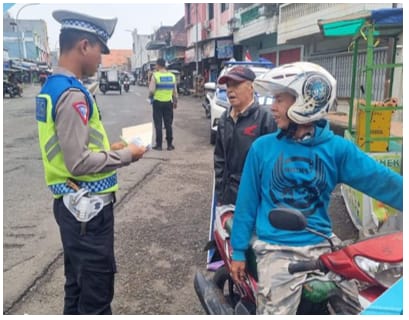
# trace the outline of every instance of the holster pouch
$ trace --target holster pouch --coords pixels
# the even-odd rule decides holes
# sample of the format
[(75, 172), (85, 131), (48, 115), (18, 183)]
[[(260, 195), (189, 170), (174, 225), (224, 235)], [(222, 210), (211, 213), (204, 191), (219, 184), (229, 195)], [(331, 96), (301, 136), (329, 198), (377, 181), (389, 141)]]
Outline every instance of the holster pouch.
[(102, 210), (104, 206), (104, 202), (102, 198), (97, 195), (88, 196), (88, 191), (82, 188), (76, 192), (67, 194), (63, 196), (63, 202), (66, 207), (73, 215), (77, 221), (82, 222), (88, 222), (93, 218)]

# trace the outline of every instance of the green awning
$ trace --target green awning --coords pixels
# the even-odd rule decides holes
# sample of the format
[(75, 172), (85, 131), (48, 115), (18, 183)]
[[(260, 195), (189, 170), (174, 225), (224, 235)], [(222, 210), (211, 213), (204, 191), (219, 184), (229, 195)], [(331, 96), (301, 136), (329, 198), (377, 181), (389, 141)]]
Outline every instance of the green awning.
[(355, 36), (359, 31), (366, 21), (366, 19), (352, 19), (354, 20), (340, 21), (334, 22), (324, 23), (321, 25), (323, 34), (325, 36), (332, 37)]

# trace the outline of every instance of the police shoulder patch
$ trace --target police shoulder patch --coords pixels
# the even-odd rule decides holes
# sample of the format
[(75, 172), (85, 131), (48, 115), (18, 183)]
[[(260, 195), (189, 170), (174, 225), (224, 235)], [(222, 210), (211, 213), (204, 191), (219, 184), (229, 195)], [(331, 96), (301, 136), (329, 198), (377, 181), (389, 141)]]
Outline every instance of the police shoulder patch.
[(84, 124), (85, 126), (88, 122), (89, 118), (89, 109), (87, 103), (84, 101), (77, 101), (79, 102), (74, 102), (72, 105), (72, 107), (76, 110)]
[(39, 121), (43, 122), (47, 122), (47, 100), (44, 98), (40, 97), (36, 97), (36, 120)]

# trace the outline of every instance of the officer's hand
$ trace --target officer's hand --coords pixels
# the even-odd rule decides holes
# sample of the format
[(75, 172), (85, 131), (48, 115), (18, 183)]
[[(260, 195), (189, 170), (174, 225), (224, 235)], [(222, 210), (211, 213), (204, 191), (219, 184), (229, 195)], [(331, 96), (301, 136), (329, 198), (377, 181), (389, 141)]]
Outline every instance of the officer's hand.
[(244, 274), (245, 276), (245, 261), (238, 261), (232, 260), (231, 265), (231, 272), (233, 280), (237, 282), (243, 281), (245, 279)]
[(176, 109), (177, 107), (177, 103), (173, 103), (173, 109)]
[(130, 143), (129, 142), (128, 147), (132, 153), (132, 160), (135, 161), (141, 158), (142, 158), (143, 154), (147, 151), (146, 147), (142, 146), (137, 146), (136, 144)]
[(126, 147), (127, 145), (123, 142), (116, 142), (112, 144), (111, 144), (110, 148), (115, 151), (116, 150), (120, 150)]

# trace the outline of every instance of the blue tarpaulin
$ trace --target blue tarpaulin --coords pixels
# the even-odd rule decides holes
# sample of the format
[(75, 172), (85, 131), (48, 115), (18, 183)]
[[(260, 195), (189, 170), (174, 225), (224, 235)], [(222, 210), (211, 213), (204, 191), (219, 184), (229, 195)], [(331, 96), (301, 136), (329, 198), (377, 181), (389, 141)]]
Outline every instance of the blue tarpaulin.
[(376, 25), (397, 24), (403, 24), (403, 8), (388, 8), (384, 9), (372, 10), (371, 16), (372, 16), (373, 21)]

